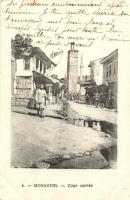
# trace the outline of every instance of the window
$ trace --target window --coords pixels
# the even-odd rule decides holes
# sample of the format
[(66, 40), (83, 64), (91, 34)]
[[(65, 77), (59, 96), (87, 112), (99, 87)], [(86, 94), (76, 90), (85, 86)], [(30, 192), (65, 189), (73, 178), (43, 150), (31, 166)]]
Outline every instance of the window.
[(46, 64), (44, 62), (44, 75), (46, 72)]
[(39, 61), (37, 57), (36, 58), (36, 71), (38, 69)]
[(30, 68), (30, 58), (25, 58), (25, 70), (29, 70)]
[(111, 76), (111, 65), (109, 65), (109, 76)]
[(40, 61), (40, 72), (42, 72), (42, 61)]
[(116, 62), (114, 62), (114, 71), (113, 69), (115, 75), (116, 71)]
[(108, 77), (108, 65), (106, 68), (106, 77)]

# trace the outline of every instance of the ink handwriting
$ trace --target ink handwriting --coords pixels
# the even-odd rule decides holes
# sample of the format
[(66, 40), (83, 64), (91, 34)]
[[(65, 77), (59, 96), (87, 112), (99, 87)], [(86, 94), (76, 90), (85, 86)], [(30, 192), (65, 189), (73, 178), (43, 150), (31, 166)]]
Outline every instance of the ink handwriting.
[(89, 47), (93, 45), (96, 41), (103, 41), (112, 42), (110, 41), (119, 42), (129, 42), (130, 40), (129, 34), (125, 34), (128, 32), (127, 28), (129, 27), (122, 28), (121, 24), (127, 21), (127, 19), (130, 15), (129, 10), (129, 6), (127, 1), (117, 1), (119, 2), (111, 1), (100, 1), (98, 2), (94, 0), (87, 2), (82, 1), (78, 3), (74, 1), (68, 2), (70, 1), (52, 1), (51, 3), (47, 3), (43, 1), (40, 2), (23, 0), (21, 1), (15, 0), (7, 1), (2, 9), (2, 15), (5, 21), (5, 27), (10, 30), (22, 32), (23, 35), (29, 35), (35, 38), (36, 43), (44, 46), (44, 48), (48, 48), (52, 46), (68, 46), (71, 41), (76, 40), (76, 45), (80, 47)]

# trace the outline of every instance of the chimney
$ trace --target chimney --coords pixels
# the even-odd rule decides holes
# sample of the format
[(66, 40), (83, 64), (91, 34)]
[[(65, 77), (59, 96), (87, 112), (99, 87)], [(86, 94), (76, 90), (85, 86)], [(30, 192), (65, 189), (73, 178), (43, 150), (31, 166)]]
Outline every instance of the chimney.
[(71, 42), (70, 45), (71, 43), (71, 50), (75, 50), (74, 49), (75, 42)]

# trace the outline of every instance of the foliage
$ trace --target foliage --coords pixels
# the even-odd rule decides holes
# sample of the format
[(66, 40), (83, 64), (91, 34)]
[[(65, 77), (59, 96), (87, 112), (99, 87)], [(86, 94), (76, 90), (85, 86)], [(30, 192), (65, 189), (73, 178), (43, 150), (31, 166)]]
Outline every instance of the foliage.
[(15, 59), (19, 59), (23, 58), (27, 56), (30, 56), (32, 51), (32, 44), (31, 46), (32, 40), (29, 36), (24, 38), (21, 34), (16, 34), (14, 39), (11, 40), (11, 44), (12, 54), (13, 55)]

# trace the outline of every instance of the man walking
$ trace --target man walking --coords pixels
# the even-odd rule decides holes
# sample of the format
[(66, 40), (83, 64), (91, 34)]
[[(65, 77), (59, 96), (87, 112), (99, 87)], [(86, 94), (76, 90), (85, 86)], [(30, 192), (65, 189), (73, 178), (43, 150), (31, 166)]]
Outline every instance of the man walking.
[(36, 94), (35, 98), (36, 102), (36, 108), (38, 111), (38, 115), (43, 118), (44, 116), (45, 103), (46, 99), (46, 92), (44, 88), (44, 86), (42, 83), (39, 88), (36, 89)]

